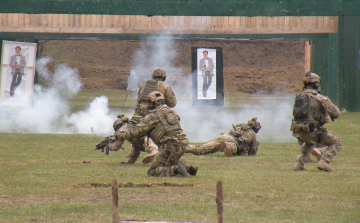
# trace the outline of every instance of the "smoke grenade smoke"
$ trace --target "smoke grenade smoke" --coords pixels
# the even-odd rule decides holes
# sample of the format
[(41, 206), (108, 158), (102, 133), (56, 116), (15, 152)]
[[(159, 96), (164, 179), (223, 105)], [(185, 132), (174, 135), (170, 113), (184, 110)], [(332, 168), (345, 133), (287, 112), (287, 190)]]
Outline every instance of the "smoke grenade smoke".
[[(221, 107), (211, 106), (192, 106), (191, 100), (192, 94), (191, 74), (184, 74), (181, 68), (175, 66), (175, 61), (177, 57), (176, 42), (171, 38), (149, 38), (143, 40), (146, 47), (141, 47), (135, 52), (131, 69), (138, 71), (143, 74), (149, 74), (157, 67), (164, 67), (167, 71), (167, 78), (165, 82), (172, 88), (178, 100), (177, 106), (173, 108), (181, 118), (181, 125), (191, 142), (205, 142), (213, 139), (222, 133), (228, 133), (232, 128), (232, 124), (246, 123), (252, 118), (256, 116), (262, 127), (257, 136), (260, 142), (292, 142), (296, 140), (291, 134), (290, 127), (292, 116), (293, 95), (273, 94), (252, 95), (246, 102), (240, 101), (235, 105), (230, 106), (225, 97), (225, 106)], [(152, 77), (149, 75), (142, 75), (148, 79)], [(168, 68), (172, 71), (169, 72)]]
[[(221, 107), (211, 106), (192, 106), (191, 97), (192, 88), (191, 79), (191, 74), (186, 74), (181, 68), (174, 65), (177, 57), (176, 42), (170, 38), (165, 39), (153, 38), (144, 39), (145, 47), (140, 47), (133, 55), (131, 70), (135, 71), (128, 78), (128, 91), (135, 91), (147, 79), (151, 78), (152, 71), (157, 67), (168, 69), (166, 83), (171, 86), (178, 100), (175, 110), (181, 118), (180, 124), (191, 142), (205, 142), (215, 138), (222, 133), (228, 133), (232, 128), (232, 124), (244, 123), (256, 116), (262, 127), (257, 135), (260, 142), (291, 142), (296, 141), (289, 130), (292, 116), (293, 95), (272, 94), (252, 95), (250, 100), (240, 101), (235, 105), (230, 104), (225, 97), (225, 105)], [(50, 85), (47, 89), (39, 85), (34, 87), (33, 104), (32, 108), (9, 108), (0, 107), (0, 132), (49, 133), (72, 133), (101, 134), (108, 135), (113, 134), (112, 124), (117, 115), (109, 109), (107, 97), (103, 96), (95, 98), (86, 109), (71, 114), (69, 100), (81, 90), (82, 84), (79, 78), (78, 70), (70, 67), (66, 64), (61, 64), (56, 67), (54, 73), (47, 71), (46, 64), (52, 59), (48, 58), (42, 58), (37, 61), (36, 69), (40, 76)], [(132, 114), (119, 111), (131, 118)]]
[(68, 115), (70, 112), (69, 100), (81, 90), (82, 84), (79, 79), (78, 70), (70, 67), (65, 63), (57, 65), (53, 74), (45, 66), (52, 59), (45, 57), (38, 60), (36, 64), (36, 69), (39, 75), (50, 85), (47, 89), (39, 85), (34, 85), (33, 103), (32, 107), (17, 108), (7, 107), (0, 107), (0, 120), (1, 124), (0, 129), (1, 132), (45, 133), (89, 133), (104, 134), (108, 135), (113, 133), (112, 124), (117, 114), (111, 114), (108, 107), (108, 99), (104, 96), (99, 97), (94, 99), (85, 111), (81, 111)]

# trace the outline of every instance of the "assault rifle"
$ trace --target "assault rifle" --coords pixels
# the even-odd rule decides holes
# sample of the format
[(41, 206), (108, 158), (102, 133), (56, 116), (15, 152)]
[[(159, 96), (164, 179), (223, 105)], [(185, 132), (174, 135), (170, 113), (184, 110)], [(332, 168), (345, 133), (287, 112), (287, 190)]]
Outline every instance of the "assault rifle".
[(101, 150), (101, 152), (104, 152), (104, 148), (105, 150), (105, 155), (109, 155), (109, 144), (114, 143), (115, 141), (115, 137), (116, 136), (112, 135), (105, 138), (105, 139), (98, 144), (96, 146), (95, 150)]

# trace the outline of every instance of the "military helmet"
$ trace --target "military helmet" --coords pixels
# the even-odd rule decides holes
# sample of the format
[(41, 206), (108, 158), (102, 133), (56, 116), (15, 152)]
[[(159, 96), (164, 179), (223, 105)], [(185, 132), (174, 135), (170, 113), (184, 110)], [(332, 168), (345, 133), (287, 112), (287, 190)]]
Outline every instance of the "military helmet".
[(128, 122), (129, 120), (129, 119), (126, 115), (120, 114), (116, 117), (118, 118), (114, 121), (113, 126), (114, 130), (116, 131), (121, 128), (123, 122)]
[(321, 83), (321, 76), (320, 78), (317, 74), (310, 72), (312, 71), (308, 71), (303, 78), (303, 82), (304, 84), (307, 83)]
[(165, 98), (163, 94), (161, 92), (157, 91), (155, 91), (151, 92), (147, 97), (147, 100), (153, 102), (153, 103), (160, 100), (165, 100)]
[(249, 120), (247, 124), (252, 126), (252, 127), (256, 134), (261, 128), (260, 122), (258, 122), (256, 117), (254, 117), (250, 120)]
[(165, 69), (161, 68), (155, 68), (153, 72), (152, 77), (157, 78), (166, 78), (166, 73)]

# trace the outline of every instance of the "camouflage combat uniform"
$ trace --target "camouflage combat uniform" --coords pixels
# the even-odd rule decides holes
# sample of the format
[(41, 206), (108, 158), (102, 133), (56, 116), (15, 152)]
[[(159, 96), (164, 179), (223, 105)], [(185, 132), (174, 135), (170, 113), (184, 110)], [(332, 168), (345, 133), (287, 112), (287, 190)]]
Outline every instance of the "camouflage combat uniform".
[[(153, 154), (155, 151), (155, 155), (158, 151), (158, 146), (154, 143), (152, 139), (145, 135), (146, 136), (142, 136), (128, 140), (131, 145), (131, 151), (129, 155), (129, 161), (128, 159), (127, 164), (132, 164), (136, 162), (139, 157), (141, 152), (146, 152), (149, 154)], [(135, 124), (131, 123), (126, 123), (121, 127), (119, 131), (125, 131), (126, 129), (130, 129), (134, 128)], [(145, 164), (151, 162), (153, 157), (148, 155), (141, 161)]]
[[(131, 151), (127, 157), (130, 159), (126, 162), (122, 162), (122, 164), (132, 164), (136, 162), (140, 155), (140, 152), (146, 152), (150, 155), (148, 155), (141, 161), (145, 164), (150, 163), (157, 152), (158, 154), (158, 147), (147, 135), (139, 137), (127, 141), (131, 144)], [(115, 131), (122, 131), (122, 132), (128, 129), (134, 128), (135, 124), (135, 123), (129, 121), (128, 117), (120, 114), (113, 124), (113, 127)], [(117, 139), (115, 139), (115, 143), (109, 144), (109, 149), (112, 151), (118, 151), (121, 147), (123, 143), (124, 142)]]
[[(254, 127), (249, 124), (242, 123), (234, 126), (234, 129), (229, 132), (229, 134), (222, 134), (213, 140), (199, 146), (191, 145), (186, 149), (186, 153), (192, 153), (196, 155), (204, 155), (212, 153), (220, 152), (224, 152), (226, 156), (232, 156), (234, 155), (239, 156), (248, 154), (249, 155), (256, 155), (258, 149), (259, 143), (256, 137), (256, 134), (253, 129)], [(225, 150), (228, 149), (228, 152)]]
[(130, 140), (147, 134), (151, 138), (152, 138), (159, 148), (159, 153), (154, 158), (148, 171), (148, 176), (174, 176), (179, 174), (179, 167), (178, 163), (180, 158), (184, 153), (185, 149), (188, 145), (188, 140), (186, 135), (181, 128), (179, 121), (179, 117), (176, 112), (167, 106), (159, 105), (154, 109), (149, 111), (147, 115), (132, 129), (128, 129), (124, 132), (118, 131), (115, 136), (120, 140), (125, 139)]
[[(135, 110), (130, 122), (137, 123), (148, 113), (148, 103), (147, 98), (148, 94), (154, 91), (159, 91), (164, 95), (165, 99), (165, 104), (172, 108), (176, 106), (177, 101), (174, 93), (170, 86), (162, 82), (166, 79), (166, 71), (162, 68), (157, 68), (152, 72), (153, 79), (147, 80), (140, 88), (138, 92), (138, 98), (137, 102), (135, 106)], [(140, 154), (140, 151), (144, 151), (142, 148), (147, 152), (154, 155), (157, 150), (157, 145), (149, 138), (146, 135), (144, 140), (141, 138), (132, 140), (132, 147), (130, 153), (125, 156), (130, 158), (129, 159), (128, 163), (134, 163), (138, 158)], [(143, 161), (147, 162), (150, 156), (146, 156)], [(146, 142), (147, 146), (144, 145)], [(156, 150), (154, 149), (156, 145)]]
[(169, 106), (171, 108), (175, 107), (177, 102), (175, 95), (171, 87), (164, 83), (163, 82), (166, 77), (166, 73), (164, 69), (160, 68), (156, 68), (153, 72), (153, 79), (147, 80), (140, 88), (138, 92), (138, 100), (135, 106), (135, 111), (133, 115), (133, 117), (139, 117), (137, 116), (144, 117), (147, 113), (148, 105), (147, 98), (148, 94), (154, 91), (158, 91), (162, 93), (164, 95), (165, 99), (165, 104)]
[[(308, 97), (308, 105), (307, 114), (303, 117), (293, 118), (291, 129), (293, 132), (293, 136), (297, 138), (302, 147), (297, 155), (294, 170), (305, 170), (304, 166), (306, 158), (318, 143), (326, 146), (326, 151), (322, 154), (317, 168), (328, 171), (333, 171), (333, 169), (327, 165), (337, 154), (340, 150), (342, 145), (340, 140), (335, 136), (329, 132), (327, 130), (323, 125), (329, 120), (328, 115), (333, 119), (336, 119), (340, 117), (340, 111), (328, 98), (318, 93), (318, 91), (314, 89), (306, 89), (298, 96), (307, 95)], [(327, 167), (323, 167), (324, 162)]]

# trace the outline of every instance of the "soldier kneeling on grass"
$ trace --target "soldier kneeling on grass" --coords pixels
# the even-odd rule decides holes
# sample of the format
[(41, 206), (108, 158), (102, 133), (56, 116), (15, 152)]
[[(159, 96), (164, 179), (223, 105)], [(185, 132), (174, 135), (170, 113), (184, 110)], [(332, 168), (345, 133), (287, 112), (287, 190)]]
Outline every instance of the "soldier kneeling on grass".
[[(328, 98), (320, 94), (320, 88), (321, 78), (316, 74), (308, 71), (303, 79), (304, 87), (302, 93), (296, 96), (293, 109), (293, 113), (294, 119), (292, 120), (291, 131), (293, 132), (293, 136), (297, 138), (299, 142), (302, 146), (296, 158), (296, 162), (294, 168), (295, 171), (305, 170), (304, 164), (311, 151), (319, 160), (317, 167), (319, 169), (328, 172), (334, 171), (334, 169), (329, 166), (330, 161), (335, 157), (340, 150), (342, 145), (340, 140), (335, 136), (328, 132), (324, 125), (329, 122), (330, 118), (333, 120), (340, 117), (340, 111)], [(317, 149), (313, 150), (319, 144), (323, 145), (326, 150), (321, 154), (314, 153), (318, 151)]]
[(188, 145), (188, 140), (186, 135), (180, 125), (180, 118), (174, 110), (164, 104), (165, 102), (165, 98), (163, 94), (158, 91), (153, 91), (148, 95), (149, 109), (148, 113), (134, 128), (122, 130), (118, 130), (115, 134), (115, 137), (119, 140), (130, 140), (134, 138), (142, 136), (146, 134), (159, 146), (159, 153), (155, 156), (147, 173), (150, 176), (172, 176), (179, 175), (185, 177), (189, 174), (195, 176), (197, 173), (198, 168), (196, 166), (184, 164), (185, 163), (179, 161), (185, 152), (185, 149)]
[(192, 145), (190, 144), (187, 148), (185, 152), (190, 153), (197, 155), (205, 155), (218, 152), (224, 152), (225, 156), (229, 157), (234, 156), (251, 155), (253, 156), (257, 154), (259, 143), (256, 137), (256, 133), (258, 133), (261, 128), (260, 122), (258, 122), (256, 116), (246, 123), (236, 124), (238, 125), (233, 125), (233, 129), (227, 134), (222, 134), (213, 140), (199, 146)]

